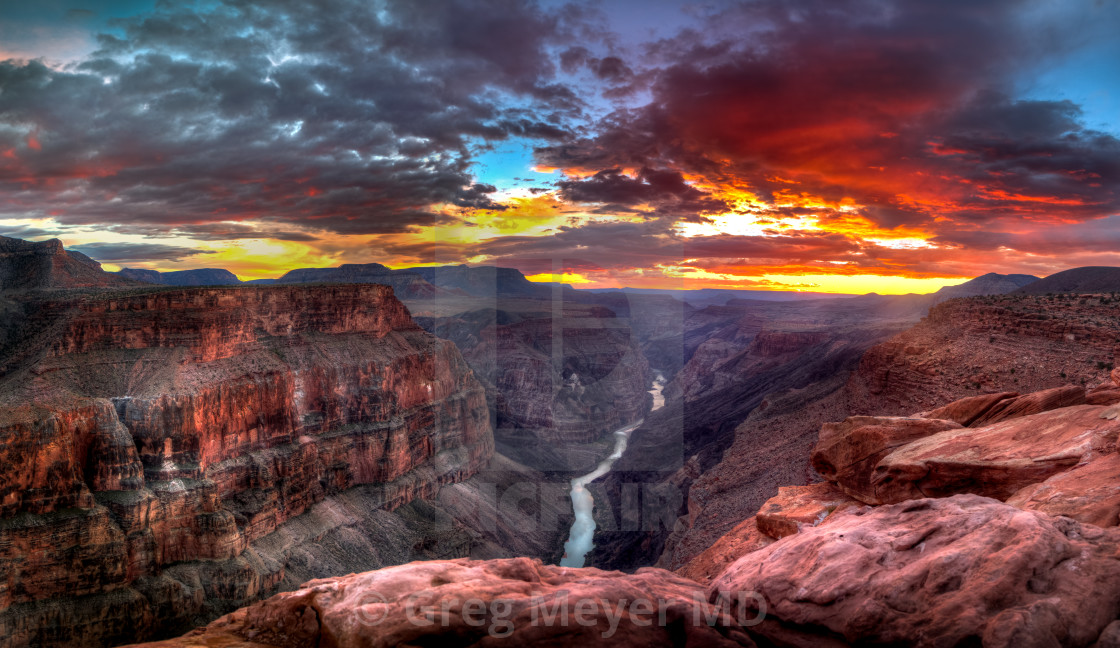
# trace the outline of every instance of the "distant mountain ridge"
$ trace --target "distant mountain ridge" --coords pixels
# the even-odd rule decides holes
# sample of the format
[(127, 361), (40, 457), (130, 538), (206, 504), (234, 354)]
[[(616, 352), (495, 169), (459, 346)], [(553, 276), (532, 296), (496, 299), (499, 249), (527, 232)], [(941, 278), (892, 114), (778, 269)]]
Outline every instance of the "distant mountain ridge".
[(377, 283), (391, 286), (399, 299), (419, 299), (435, 297), (440, 291), (419, 275), (408, 270), (395, 270), (378, 263), (346, 264), (331, 268), (304, 268), (292, 270), (275, 280), (276, 284), (293, 283)]
[(59, 239), (35, 242), (0, 236), (0, 290), (14, 290), (124, 286), (137, 284), (128, 278), (104, 271), (98, 262), (79, 252), (66, 250)]
[[(183, 286), (253, 284), (349, 283), (376, 283), (390, 285), (400, 299), (410, 300), (449, 296), (551, 298), (556, 284), (531, 282), (516, 268), (458, 265), (393, 269), (378, 263), (345, 264), (335, 267), (294, 269), (275, 279), (265, 279), (242, 282), (226, 269), (205, 269), (170, 272), (125, 268), (116, 274), (138, 281), (157, 284)], [(569, 286), (564, 285), (563, 290), (572, 290)]]
[(1016, 290), (1016, 294), (1031, 294), (1035, 295), (1051, 293), (1093, 293), (1120, 292), (1120, 267), (1096, 266), (1089, 266), (1066, 270), (1052, 275)]
[[(519, 269), (493, 266), (430, 266), (394, 269), (379, 263), (345, 264), (331, 268), (302, 268), (289, 271), (279, 278), (242, 281), (227, 269), (209, 268), (167, 272), (126, 267), (115, 273), (104, 271), (99, 262), (77, 251), (66, 250), (58, 238), (38, 242), (0, 236), (0, 290), (134, 286), (145, 283), (172, 286), (198, 286), (300, 283), (378, 283), (391, 285), (401, 299), (420, 299), (441, 296), (464, 296), (549, 299), (559, 289), (566, 295), (578, 292), (568, 284), (529, 281)], [(1120, 267), (1091, 266), (1066, 270), (1042, 279), (1030, 275), (989, 273), (955, 286), (947, 286), (929, 295), (936, 304), (951, 298), (1010, 293), (1022, 294), (1120, 292)], [(657, 293), (674, 297), (701, 307), (742, 298), (771, 300), (827, 299), (856, 296), (820, 293), (737, 291), (724, 289), (676, 290), (654, 290), (623, 288), (615, 290), (594, 289), (578, 291), (589, 295), (615, 292), (623, 294)]]
[(1018, 274), (1003, 275), (995, 273), (989, 273), (957, 285), (944, 287), (934, 293), (938, 298), (938, 302), (953, 298), (977, 296), (981, 295), (1004, 294), (1019, 290), (1041, 280), (1037, 276)]
[(681, 300), (699, 309), (709, 305), (723, 305), (734, 299), (742, 299), (766, 301), (796, 301), (817, 299), (850, 298), (855, 295), (833, 293), (772, 290), (745, 290), (721, 288), (681, 289), (652, 289), (623, 287), (618, 289), (591, 289), (584, 291), (596, 293), (619, 292), (627, 294), (640, 294), (667, 295)]
[(123, 268), (116, 274), (138, 281), (156, 284), (174, 286), (198, 286), (237, 285), (242, 283), (238, 277), (226, 269), (214, 268), (208, 268), (166, 272), (142, 269)]
[(519, 269), (493, 266), (468, 266), (463, 264), (454, 266), (411, 267), (406, 271), (418, 274), (434, 285), (444, 289), (459, 290), (467, 294), (480, 296), (523, 297), (550, 298), (553, 294), (554, 287), (561, 284), (529, 281)]

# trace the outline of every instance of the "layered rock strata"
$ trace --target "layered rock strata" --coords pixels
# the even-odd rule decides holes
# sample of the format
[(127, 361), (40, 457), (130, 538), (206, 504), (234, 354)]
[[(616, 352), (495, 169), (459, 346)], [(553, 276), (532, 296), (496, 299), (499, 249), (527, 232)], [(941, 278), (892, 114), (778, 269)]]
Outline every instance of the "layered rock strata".
[[(497, 645), (499, 639), (487, 634), (497, 601), (513, 642), (559, 646), (610, 645), (914, 646), (929, 647), (971, 645), (999, 648), (1046, 646), (1109, 647), (1120, 634), (1120, 535), (1115, 484), (1120, 482), (1114, 407), (1075, 405), (1012, 418), (983, 427), (963, 427), (957, 421), (921, 417), (857, 417), (829, 426), (816, 450), (837, 465), (860, 466), (858, 470), (835, 470), (827, 483), (784, 487), (757, 512), (679, 570), (676, 581), (658, 569), (643, 569), (631, 576), (589, 568), (564, 569), (524, 560), (417, 563), (357, 576), (308, 583), (300, 590), (239, 611), (191, 635), (157, 646), (161, 648), (196, 646)], [(876, 484), (884, 470), (917, 459), (951, 465), (962, 472), (935, 490), (926, 481), (938, 468), (907, 471), (913, 478), (884, 503)], [(670, 601), (671, 613), (636, 632), (631, 597)], [(584, 624), (557, 610), (557, 603), (586, 601)], [(1034, 480), (1004, 501), (977, 493), (1001, 495), (1022, 481)], [(940, 413), (976, 409), (974, 403), (953, 403), (936, 410)], [(545, 613), (581, 626), (534, 623)], [(417, 623), (416, 610), (430, 612), (433, 624)], [(694, 597), (702, 582), (707, 603)]]
[(102, 644), (180, 630), (291, 585), (285, 574), (292, 560), (325, 568), (385, 565), (375, 549), (365, 562), (321, 556), (298, 558), (302, 545), (328, 537), (344, 551), (369, 544), (346, 530), (472, 475), (491, 457), (493, 445), (484, 393), (454, 346), (420, 330), (387, 286), (349, 286), (147, 290), (99, 294), (48, 303), (36, 309), (35, 360), (0, 378), (0, 453), (11, 469), (0, 476), (0, 646)]

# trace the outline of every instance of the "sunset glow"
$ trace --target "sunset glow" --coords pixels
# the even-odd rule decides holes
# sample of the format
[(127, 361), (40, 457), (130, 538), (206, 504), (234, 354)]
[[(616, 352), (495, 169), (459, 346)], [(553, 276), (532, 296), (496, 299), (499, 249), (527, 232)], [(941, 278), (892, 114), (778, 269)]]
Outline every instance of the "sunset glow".
[[(1120, 95), (1119, 77), (1096, 63), (1111, 50), (1120, 10), (1116, 3), (989, 2), (967, 11), (932, 2), (840, 2), (830, 11), (801, 11), (800, 2), (756, 1), (682, 10), (653, 37), (605, 10), (568, 11), (561, 2), (514, 2), (484, 13), (454, 1), (415, 11), (394, 2), (375, 12), (366, 3), (332, 0), (324, 5), (246, 7), (218, 2), (183, 8), (143, 1), (120, 3), (75, 19), (49, 7), (13, 14), (3, 33), (20, 33), (0, 54), (0, 157), (0, 235), (39, 240), (56, 237), (114, 269), (125, 267), (171, 270), (222, 266), (244, 279), (275, 277), (293, 268), (376, 262), (394, 267), (455, 263), (515, 266), (535, 281), (561, 281), (585, 287), (725, 287), (855, 293), (927, 292), (988, 272), (1044, 275), (1076, 265), (1120, 265), (1120, 140), (1109, 96)], [(351, 34), (339, 41), (309, 36), (334, 32)]]

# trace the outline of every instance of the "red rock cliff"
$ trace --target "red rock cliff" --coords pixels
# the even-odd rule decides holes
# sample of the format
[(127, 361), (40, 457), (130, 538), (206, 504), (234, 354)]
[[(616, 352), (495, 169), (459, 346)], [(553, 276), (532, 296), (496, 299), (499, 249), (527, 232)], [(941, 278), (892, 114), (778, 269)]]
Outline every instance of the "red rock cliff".
[(0, 646), (103, 644), (153, 636), (272, 593), (284, 578), (284, 553), (293, 543), (289, 525), (315, 505), (360, 486), (371, 507), (389, 510), (471, 475), (493, 454), (493, 443), (484, 393), (453, 345), (420, 330), (387, 286), (346, 286), (222, 288), (104, 293), (41, 305), (26, 347), (37, 351), (0, 379), (0, 508)]
[(854, 399), (876, 404), (879, 412), (908, 413), (964, 397), (1010, 391), (1025, 393), (1074, 383), (1091, 387), (1108, 380), (1120, 328), (1120, 317), (1109, 297), (1089, 295), (1025, 296), (1002, 295), (949, 301), (934, 307), (920, 324), (867, 352), (851, 385)]

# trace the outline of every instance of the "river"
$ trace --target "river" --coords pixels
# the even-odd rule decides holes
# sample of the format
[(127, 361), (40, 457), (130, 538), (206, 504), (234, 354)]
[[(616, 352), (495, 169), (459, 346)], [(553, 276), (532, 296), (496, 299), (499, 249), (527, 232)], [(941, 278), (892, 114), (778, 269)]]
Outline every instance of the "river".
[[(596, 524), (593, 516), (594, 500), (586, 485), (608, 473), (615, 462), (625, 452), (630, 434), (643, 422), (643, 419), (614, 430), (615, 445), (611, 454), (598, 464), (594, 471), (571, 480), (571, 496), (575, 517), (560, 565), (570, 567), (584, 567), (586, 555), (592, 548)], [(663, 389), (666, 381), (659, 371), (649, 392), (653, 397), (653, 405), (651, 411), (656, 410), (664, 405)]]

